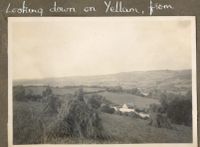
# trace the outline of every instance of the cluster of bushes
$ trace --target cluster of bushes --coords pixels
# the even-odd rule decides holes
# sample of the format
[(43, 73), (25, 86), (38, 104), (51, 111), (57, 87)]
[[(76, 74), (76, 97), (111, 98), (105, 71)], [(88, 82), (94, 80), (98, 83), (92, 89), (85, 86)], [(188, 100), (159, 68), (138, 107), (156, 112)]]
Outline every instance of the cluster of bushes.
[(168, 94), (162, 94), (162, 96), (160, 100), (161, 106), (162, 106), (160, 110), (162, 113), (166, 113), (168, 118), (170, 119), (172, 123), (185, 125), (190, 126), (192, 125), (192, 95), (190, 90), (186, 95)]
[(37, 94), (33, 94), (33, 93), (30, 89), (29, 91), (25, 96), (25, 97), (27, 100), (36, 101), (40, 101), (42, 98), (42, 96)]
[(13, 99), (19, 101), (25, 101), (29, 100), (34, 101), (40, 101), (42, 98), (42, 96), (37, 94), (38, 95), (34, 94), (33, 94), (32, 90), (28, 89), (30, 90), (26, 91), (24, 86), (15, 86), (13, 89)]
[(107, 87), (106, 90), (110, 92), (123, 92), (123, 88), (120, 86), (115, 86), (113, 87)]
[(184, 100), (176, 99), (178, 100), (173, 100), (169, 105), (167, 109), (167, 115), (173, 123), (180, 124), (182, 124), (190, 126), (192, 125), (192, 101), (190, 100)]
[(115, 86), (113, 87), (108, 87), (105, 89), (109, 92), (125, 93), (127, 93), (135, 95), (144, 97), (146, 95), (142, 94), (142, 93), (138, 88), (126, 89), (125, 89), (120, 86)]
[(115, 109), (110, 107), (110, 106), (105, 104), (105, 105), (102, 106), (100, 110), (103, 112), (107, 113), (112, 114), (115, 112)]
[(112, 114), (115, 112), (115, 109), (110, 107), (110, 104), (112, 104), (111, 102), (106, 99), (106, 98), (102, 96), (97, 94), (94, 94), (90, 96), (86, 99), (88, 99), (87, 101), (87, 105), (93, 109), (97, 109), (96, 110), (98, 109), (102, 112)]
[(17, 86), (13, 88), (13, 98), (14, 100), (23, 101), (27, 100), (25, 96), (25, 88), (22, 86)]
[(152, 90), (148, 93), (148, 97), (152, 98), (159, 99), (163, 93), (161, 90), (155, 89), (153, 90)]
[(48, 85), (45, 90), (42, 92), (42, 96), (45, 97), (46, 97), (53, 94), (52, 90)]
[(135, 95), (144, 97), (144, 96), (141, 91), (137, 88), (134, 88), (130, 89), (124, 90), (125, 92)]
[(96, 109), (100, 108), (102, 104), (110, 105), (112, 103), (104, 97), (100, 95), (96, 94), (91, 94), (93, 95), (87, 96), (87, 104), (91, 107), (95, 109)]
[(31, 90), (33, 89), (28, 89), (27, 87), (27, 89), (23, 86), (14, 86), (13, 89), (13, 99), (19, 101), (29, 101), (27, 100), (34, 101), (52, 101), (53, 104), (54, 102), (54, 100), (57, 99), (57, 96), (54, 95), (52, 90), (50, 86), (47, 86), (44, 91), (43, 91), (41, 95), (40, 94), (36, 94)]
[[(91, 86), (84, 85), (85, 86), (83, 87), (94, 88), (99, 88), (104, 89), (109, 92), (122, 93), (127, 93), (140, 96), (144, 97), (145, 95), (143, 94), (139, 88), (136, 88), (126, 89), (121, 86), (99, 86), (95, 85)], [(65, 88), (82, 88), (83, 86), (83, 85), (79, 85), (81, 86), (65, 86)], [(101, 90), (99, 91), (103, 91), (105, 90)], [(92, 93), (91, 91), (90, 93)]]

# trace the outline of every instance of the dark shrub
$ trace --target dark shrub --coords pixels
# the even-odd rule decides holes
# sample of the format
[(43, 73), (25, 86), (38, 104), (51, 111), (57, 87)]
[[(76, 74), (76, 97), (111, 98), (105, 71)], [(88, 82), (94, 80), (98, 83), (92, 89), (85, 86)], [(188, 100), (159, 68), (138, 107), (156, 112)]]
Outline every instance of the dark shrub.
[(34, 94), (33, 90), (31, 89), (26, 89), (26, 90), (25, 94), (26, 92), (25, 96), (27, 100), (35, 101), (39, 101), (42, 100), (42, 96), (38, 94)]
[(104, 105), (101, 107), (101, 111), (107, 113), (113, 114), (115, 111), (115, 109), (110, 107), (109, 105)]
[(13, 88), (13, 99), (19, 101), (26, 101), (25, 90), (24, 86), (17, 86)]
[(140, 112), (147, 113), (147, 109), (143, 108), (136, 108), (135, 110), (136, 112)]
[(173, 123), (180, 124), (182, 124), (190, 126), (192, 125), (192, 101), (188, 99), (183, 100), (179, 99), (176, 99), (174, 100), (170, 103), (169, 104), (167, 110), (167, 115)]
[(40, 101), (42, 98), (42, 96), (40, 95), (26, 95), (27, 100), (36, 101)]
[(191, 92), (189, 92), (185, 95), (169, 94), (162, 94), (161, 100), (160, 101), (162, 106), (161, 111), (163, 113), (167, 113), (167, 117), (172, 121), (170, 122), (177, 124), (181, 124), (189, 126), (193, 125), (192, 124), (192, 99)]
[(129, 91), (131, 94), (132, 94), (140, 96), (144, 96), (138, 88), (134, 88)]

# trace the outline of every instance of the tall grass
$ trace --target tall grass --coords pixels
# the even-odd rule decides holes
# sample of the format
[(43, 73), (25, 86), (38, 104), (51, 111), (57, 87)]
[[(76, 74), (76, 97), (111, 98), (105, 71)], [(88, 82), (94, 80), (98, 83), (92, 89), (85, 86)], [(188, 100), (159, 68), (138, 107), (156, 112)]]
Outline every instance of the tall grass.
[(14, 140), (14, 144), (39, 144), (43, 142), (43, 135), (44, 129), (42, 121), (36, 112), (36, 111), (27, 105), (25, 105), (22, 103), (23, 104), (18, 104), (18, 105), (14, 107), (13, 123), (14, 128), (13, 129)]

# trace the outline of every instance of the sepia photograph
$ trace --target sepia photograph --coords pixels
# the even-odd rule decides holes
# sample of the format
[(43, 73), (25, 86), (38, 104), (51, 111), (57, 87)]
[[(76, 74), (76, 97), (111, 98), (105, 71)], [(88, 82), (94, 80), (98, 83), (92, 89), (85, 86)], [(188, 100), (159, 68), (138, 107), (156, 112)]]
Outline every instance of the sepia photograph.
[(197, 144), (196, 67), (196, 50), (195, 17), (168, 17), (163, 17), (50, 17), (44, 18), (34, 17), (10, 17), (8, 20), (8, 62), (9, 86), (8, 84), (9, 100), (8, 118), (9, 140), (10, 146), (15, 145), (39, 145), (54, 144), (58, 145), (97, 144), (101, 145), (112, 144), (134, 145), (165, 144), (170, 146), (177, 143), (190, 147), (196, 146)]

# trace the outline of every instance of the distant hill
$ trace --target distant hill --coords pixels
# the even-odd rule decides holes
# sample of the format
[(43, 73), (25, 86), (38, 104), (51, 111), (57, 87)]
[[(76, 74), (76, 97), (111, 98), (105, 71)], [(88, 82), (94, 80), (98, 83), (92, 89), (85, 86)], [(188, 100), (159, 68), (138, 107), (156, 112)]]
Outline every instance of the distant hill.
[(41, 79), (25, 80), (17, 80), (13, 81), (14, 85), (40, 85), (61, 86), (76, 86), (80, 85), (95, 86), (93, 85), (102, 86), (121, 86), (124, 88), (138, 88), (143, 89), (146, 91), (154, 89), (157, 89), (171, 91), (177, 91), (181, 92), (182, 91), (186, 91), (191, 89), (192, 81), (192, 75), (191, 70), (154, 70), (152, 71), (142, 71), (124, 72), (113, 74), (106, 75), (90, 76), (76, 76), (72, 77), (52, 78)]

